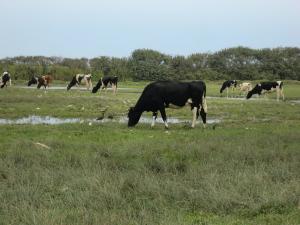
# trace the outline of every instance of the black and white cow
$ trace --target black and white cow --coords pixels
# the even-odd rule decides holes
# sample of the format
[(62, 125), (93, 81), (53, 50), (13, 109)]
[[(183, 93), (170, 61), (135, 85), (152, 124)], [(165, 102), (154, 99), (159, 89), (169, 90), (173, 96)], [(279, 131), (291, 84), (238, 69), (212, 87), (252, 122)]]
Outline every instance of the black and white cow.
[(153, 127), (155, 123), (157, 116), (157, 111), (159, 111), (165, 124), (165, 128), (168, 128), (167, 118), (165, 108), (179, 108), (189, 104), (193, 113), (192, 126), (193, 128), (200, 113), (203, 123), (205, 128), (206, 122), (207, 107), (206, 102), (206, 86), (204, 82), (200, 81), (185, 82), (169, 81), (158, 81), (149, 84), (145, 88), (135, 106), (129, 109), (128, 118), (128, 127), (134, 126), (137, 124), (141, 116), (144, 111), (149, 111), (153, 112), (153, 121), (150, 127)]
[(40, 76), (36, 77), (34, 76), (29, 80), (27, 85), (30, 86), (33, 84), (37, 84), (37, 88), (40, 89), (41, 86), (44, 86), (45, 90), (48, 86), (49, 88), (49, 85), (52, 81), (53, 79), (51, 75), (42, 75), (44, 76)]
[(2, 76), (0, 82), (0, 87), (2, 88), (6, 86), (7, 88), (7, 86), (8, 81), (11, 87), (11, 78), (10, 74), (6, 71), (5, 71)]
[(220, 91), (220, 94), (222, 94), (222, 93), (226, 88), (227, 95), (227, 99), (228, 97), (228, 89), (231, 88), (233, 92), (237, 86), (237, 81), (235, 80), (228, 80), (226, 81), (222, 84)]
[(281, 81), (275, 81), (273, 82), (262, 82), (258, 84), (250, 91), (248, 93), (246, 98), (249, 99), (255, 94), (262, 95), (260, 94), (265, 94), (269, 93), (274, 92), (276, 91), (277, 95), (277, 101), (279, 101), (279, 99), (281, 96), (284, 101), (283, 84), (283, 82)]
[(110, 85), (111, 86), (114, 93), (115, 94), (117, 90), (118, 77), (116, 76), (104, 76), (104, 77), (100, 79), (96, 85), (92, 90), (92, 93), (96, 93), (102, 85), (102, 88), (100, 90), (105, 88), (106, 92), (107, 90), (108, 85)]
[(78, 87), (83, 80), (86, 85), (88, 91), (91, 87), (92, 89), (92, 80), (91, 82), (92, 75), (90, 74), (78, 74), (74, 76), (73, 77), (70, 83), (68, 84), (67, 89), (68, 90), (70, 90), (75, 84)]

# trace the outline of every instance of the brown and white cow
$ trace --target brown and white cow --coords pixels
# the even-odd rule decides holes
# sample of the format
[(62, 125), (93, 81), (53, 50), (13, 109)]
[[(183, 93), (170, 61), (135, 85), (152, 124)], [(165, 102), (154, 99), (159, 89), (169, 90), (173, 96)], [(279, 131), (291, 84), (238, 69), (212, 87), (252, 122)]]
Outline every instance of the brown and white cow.
[(53, 80), (52, 76), (48, 74), (46, 75), (35, 77), (33, 76), (28, 82), (28, 86), (31, 86), (33, 84), (37, 84), (37, 88), (40, 89), (41, 86), (44, 86), (45, 89), (50, 86), (50, 84)]

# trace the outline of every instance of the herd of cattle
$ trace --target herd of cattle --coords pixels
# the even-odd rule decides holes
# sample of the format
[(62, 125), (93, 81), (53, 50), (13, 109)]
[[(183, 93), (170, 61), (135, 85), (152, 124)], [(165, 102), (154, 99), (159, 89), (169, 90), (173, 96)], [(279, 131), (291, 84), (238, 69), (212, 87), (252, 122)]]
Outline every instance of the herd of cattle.
[[(149, 84), (145, 87), (135, 106), (130, 108), (128, 114), (128, 126), (134, 126), (138, 123), (143, 112), (152, 112), (153, 119), (150, 127), (154, 127), (157, 117), (158, 111), (160, 112), (166, 128), (168, 128), (167, 118), (165, 108), (180, 108), (187, 105), (187, 106), (191, 107), (193, 117), (192, 120), (192, 127), (194, 127), (197, 119), (200, 115), (205, 128), (206, 122), (207, 107), (206, 100), (206, 84), (202, 81), (180, 82), (176, 81), (157, 81)], [(258, 83), (253, 88), (250, 82), (239, 83), (235, 80), (227, 80), (222, 85), (220, 91), (221, 95), (225, 89), (228, 97), (229, 90), (233, 91), (238, 89), (246, 95), (246, 99), (250, 98), (255, 94), (260, 95), (276, 91), (277, 92), (277, 102), (281, 96), (284, 101), (283, 86), (283, 81), (264, 82)], [(118, 76), (105, 76), (97, 82), (96, 86), (92, 87), (92, 74), (77, 74), (72, 79), (68, 85), (66, 90), (70, 90), (74, 86), (78, 87), (81, 83), (85, 83), (87, 90), (92, 89), (92, 93), (96, 93), (100, 89), (106, 89), (110, 85), (115, 94), (117, 90)], [(36, 77), (32, 77), (28, 82), (28, 87), (35, 83), (39, 89), (41, 87), (47, 88), (54, 79), (51, 75), (47, 74), (47, 75)], [(8, 72), (4, 72), (0, 80), (0, 87), (2, 88), (8, 85), (8, 82), (11, 86), (11, 77)]]

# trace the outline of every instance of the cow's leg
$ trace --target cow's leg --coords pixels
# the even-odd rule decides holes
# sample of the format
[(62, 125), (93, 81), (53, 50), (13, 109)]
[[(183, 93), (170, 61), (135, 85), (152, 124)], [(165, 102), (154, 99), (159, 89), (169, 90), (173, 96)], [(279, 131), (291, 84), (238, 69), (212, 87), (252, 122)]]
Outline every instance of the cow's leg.
[(201, 107), (200, 114), (201, 117), (203, 122), (203, 126), (205, 129), (206, 125), (206, 117), (207, 113), (205, 108), (203, 107)]
[(281, 96), (283, 101), (285, 100), (284, 96), (283, 87), (280, 91)]
[(117, 91), (117, 84), (114, 84), (115, 92), (114, 91), (115, 95)]
[(227, 97), (228, 99), (228, 91), (229, 93), (228, 89), (230, 88), (226, 88)]
[(162, 104), (159, 109), (160, 112), (165, 125), (165, 128), (168, 129), (167, 117), (166, 114), (164, 105)]
[(191, 127), (194, 128), (195, 126), (197, 115), (199, 110), (198, 107), (194, 106), (192, 110), (193, 114), (192, 124)]
[(152, 116), (152, 120), (151, 127), (153, 128), (155, 124), (157, 117), (157, 112), (153, 112)]
[(280, 94), (280, 90), (278, 86), (276, 89), (277, 102), (278, 100), (279, 102)]

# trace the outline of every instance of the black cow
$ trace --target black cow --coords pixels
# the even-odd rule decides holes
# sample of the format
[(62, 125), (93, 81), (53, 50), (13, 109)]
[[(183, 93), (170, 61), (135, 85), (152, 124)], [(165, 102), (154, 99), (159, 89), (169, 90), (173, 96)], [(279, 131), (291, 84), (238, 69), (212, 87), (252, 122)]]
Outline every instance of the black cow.
[(220, 94), (222, 94), (222, 93), (226, 88), (227, 94), (227, 99), (228, 97), (228, 90), (231, 86), (233, 92), (234, 90), (237, 86), (237, 81), (235, 80), (229, 80), (225, 81), (222, 85), (220, 90)]
[(104, 87), (107, 91), (107, 86), (110, 85), (111, 85), (114, 93), (115, 94), (117, 90), (118, 77), (116, 76), (104, 76), (104, 77), (100, 79), (96, 85), (92, 90), (92, 93), (96, 93), (102, 85), (102, 88), (100, 89), (104, 89)]
[(153, 121), (151, 126), (153, 127), (155, 123), (157, 116), (157, 111), (160, 111), (162, 117), (166, 128), (168, 128), (167, 119), (166, 115), (165, 108), (171, 108), (175, 106), (177, 108), (185, 106), (186, 104), (190, 105), (193, 114), (192, 127), (196, 126), (195, 125), (196, 119), (199, 115), (199, 110), (205, 128), (206, 120), (207, 109), (206, 100), (206, 86), (204, 82), (200, 81), (185, 82), (167, 81), (157, 81), (150, 84), (146, 86), (139, 99), (135, 106), (129, 109), (128, 118), (128, 127), (134, 126), (137, 124), (141, 116), (144, 111), (153, 111)]
[(72, 89), (70, 88), (76, 85), (78, 87), (82, 81), (84, 81), (86, 85), (88, 91), (92, 86), (92, 83), (91, 78), (92, 80), (92, 75), (90, 74), (78, 74), (74, 76), (73, 76), (72, 80), (70, 82), (67, 87), (67, 91), (68, 90)]
[(10, 83), (10, 87), (11, 85), (11, 78), (9, 73), (8, 72), (4, 72), (1, 78), (0, 83), (0, 87), (2, 88), (6, 86), (7, 88), (7, 82), (8, 82)]
[(248, 93), (246, 98), (249, 99), (253, 96), (251, 95), (258, 94), (258, 95), (274, 92), (276, 91), (277, 95), (277, 101), (279, 101), (280, 95), (284, 101), (283, 84), (283, 82), (281, 81), (275, 81), (273, 82), (262, 82), (258, 84), (250, 91)]

